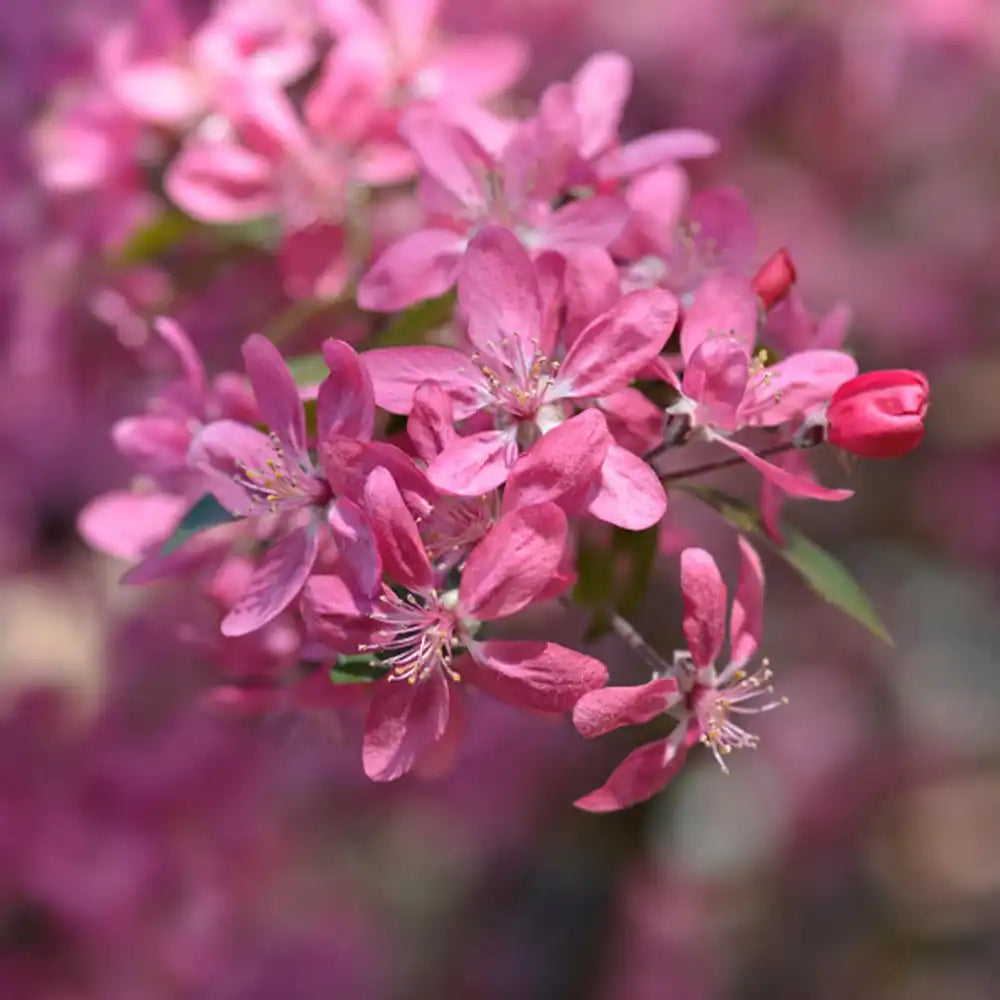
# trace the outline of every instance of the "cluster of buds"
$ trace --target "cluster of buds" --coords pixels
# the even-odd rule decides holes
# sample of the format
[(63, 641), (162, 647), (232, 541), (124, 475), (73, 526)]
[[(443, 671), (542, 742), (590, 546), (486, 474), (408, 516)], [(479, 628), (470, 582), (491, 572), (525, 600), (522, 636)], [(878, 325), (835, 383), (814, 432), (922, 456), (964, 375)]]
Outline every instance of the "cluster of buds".
[[(491, 637), (494, 623), (570, 593), (577, 573), (577, 541), (587, 520), (643, 532), (670, 518), (661, 455), (700, 441), (759, 472), (767, 496), (842, 501), (852, 492), (819, 484), (794, 446), (824, 441), (851, 453), (881, 458), (902, 453), (920, 440), (928, 385), (918, 372), (859, 372), (844, 349), (845, 309), (815, 319), (802, 304), (790, 253), (781, 249), (756, 268), (753, 223), (743, 197), (731, 187), (691, 192), (682, 161), (714, 154), (716, 141), (696, 129), (674, 129), (623, 142), (618, 128), (632, 73), (627, 59), (609, 52), (591, 57), (570, 80), (547, 87), (532, 114), (514, 119), (489, 104), (518, 76), (526, 51), (515, 39), (474, 38), (441, 44), (432, 28), (434, 4), (386, 1), (381, 17), (361, 2), (319, 4), (320, 15), (275, 22), (260, 5), (228, 4), (180, 50), (139, 55), (123, 36), (108, 61), (111, 87), (131, 121), (177, 133), (176, 152), (163, 171), (165, 193), (188, 217), (215, 225), (271, 219), (286, 291), (389, 314), (456, 292), (432, 343), (368, 347), (356, 324), (321, 343), (324, 378), (298, 383), (277, 345), (255, 333), (243, 342), (244, 371), (208, 379), (194, 346), (177, 322), (160, 318), (155, 329), (176, 354), (183, 374), (115, 429), (115, 442), (141, 473), (132, 489), (99, 497), (81, 514), (81, 532), (96, 548), (133, 560), (132, 583), (180, 579), (198, 586), (219, 614), (221, 635), (206, 641), (228, 675), (213, 702), (251, 711), (279, 696), (365, 708), (362, 765), (373, 780), (394, 780), (455, 741), (459, 692), (470, 689), (533, 712), (570, 714), (586, 737), (665, 713), (676, 723), (670, 735), (637, 751), (580, 806), (600, 811), (630, 805), (661, 788), (699, 740), (719, 759), (756, 741), (735, 719), (773, 706), (766, 667), (750, 672), (762, 624), (763, 570), (750, 542), (741, 537), (742, 568), (731, 617), (729, 664), (717, 670), (725, 617), (725, 588), (712, 557), (699, 547), (681, 553), (686, 649), (640, 688), (608, 687), (605, 664), (556, 642)], [(319, 664), (362, 664), (365, 680), (342, 697)]]

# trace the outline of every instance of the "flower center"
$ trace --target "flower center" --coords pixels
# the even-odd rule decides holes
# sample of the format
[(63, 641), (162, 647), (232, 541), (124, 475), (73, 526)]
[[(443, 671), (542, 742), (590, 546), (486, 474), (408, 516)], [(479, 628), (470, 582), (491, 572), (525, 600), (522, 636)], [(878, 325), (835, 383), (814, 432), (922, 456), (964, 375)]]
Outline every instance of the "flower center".
[(389, 669), (389, 680), (405, 680), (412, 684), (423, 681), (436, 669), (441, 669), (453, 681), (458, 682), (462, 677), (452, 667), (458, 619), (448, 595), (439, 596), (435, 590), (424, 596), (408, 592), (401, 595), (384, 584), (381, 599), (372, 617), (380, 626), (371, 643), (361, 648), (365, 652), (378, 652)]
[(692, 694), (693, 707), (701, 734), (700, 741), (710, 748), (723, 772), (729, 773), (724, 760), (734, 749), (755, 748), (759, 743), (759, 737), (747, 731), (733, 720), (732, 715), (756, 714), (767, 711), (787, 703), (787, 698), (774, 698), (763, 704), (747, 704), (766, 695), (773, 695), (774, 688), (768, 683), (773, 675), (765, 658), (758, 672), (748, 676), (743, 670), (734, 674), (734, 682), (726, 687), (698, 686)]
[(294, 508), (323, 503), (329, 498), (329, 487), (317, 477), (312, 469), (304, 469), (288, 461), (276, 436), (271, 435), (270, 441), (274, 456), (266, 458), (260, 466), (252, 467), (242, 462), (238, 463), (233, 479), (247, 494), (253, 505), (265, 505), (273, 514), (280, 508)]
[(505, 337), (500, 345), (488, 344), (492, 355), (487, 365), (478, 351), (472, 355), (472, 360), (479, 368), (498, 407), (518, 419), (531, 419), (543, 403), (546, 393), (554, 382), (559, 369), (559, 362), (552, 360), (542, 353), (539, 341), (533, 339), (529, 353), (518, 332)]

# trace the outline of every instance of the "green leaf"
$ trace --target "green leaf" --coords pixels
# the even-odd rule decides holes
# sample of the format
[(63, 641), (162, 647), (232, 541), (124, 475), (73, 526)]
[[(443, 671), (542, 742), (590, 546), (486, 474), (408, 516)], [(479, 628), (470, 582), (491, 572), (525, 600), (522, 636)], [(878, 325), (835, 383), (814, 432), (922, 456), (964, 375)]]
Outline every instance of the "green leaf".
[(700, 486), (686, 486), (686, 490), (694, 494), (718, 511), (724, 519), (740, 531), (764, 543), (798, 573), (816, 594), (864, 626), (877, 637), (891, 645), (894, 641), (864, 591), (843, 564), (796, 529), (782, 525), (781, 531), (785, 541), (785, 546), (776, 545), (764, 532), (757, 512), (746, 504), (712, 488)]
[(370, 655), (359, 654), (357, 655), (341, 655), (329, 671), (329, 678), (333, 684), (345, 684), (368, 683), (381, 679), (388, 672), (388, 668)]
[(455, 293), (450, 291), (437, 298), (420, 302), (408, 309), (374, 335), (374, 346), (379, 347), (403, 346), (422, 343), (428, 333), (442, 326), (451, 319), (456, 299)]
[(132, 265), (148, 262), (159, 258), (166, 252), (180, 244), (182, 240), (198, 228), (198, 223), (179, 212), (172, 210), (166, 210), (146, 225), (139, 228), (128, 237), (124, 244), (115, 254), (117, 263), (124, 265)]
[(159, 554), (165, 556), (176, 550), (193, 535), (206, 529), (234, 521), (235, 517), (228, 511), (210, 494), (206, 494), (188, 511), (172, 534), (164, 543)]
[(321, 354), (316, 353), (293, 357), (286, 359), (287, 365), (297, 386), (301, 387), (318, 385), (330, 374)]

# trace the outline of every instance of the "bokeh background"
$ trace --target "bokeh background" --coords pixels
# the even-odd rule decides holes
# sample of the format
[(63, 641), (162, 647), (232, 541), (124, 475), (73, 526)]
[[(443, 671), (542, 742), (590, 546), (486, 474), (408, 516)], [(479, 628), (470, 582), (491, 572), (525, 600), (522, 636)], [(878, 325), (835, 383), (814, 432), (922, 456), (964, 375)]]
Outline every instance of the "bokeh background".
[[(761, 257), (780, 243), (792, 248), (805, 298), (822, 309), (844, 298), (855, 308), (849, 343), (865, 367), (920, 367), (933, 383), (927, 438), (919, 450), (898, 461), (851, 466), (857, 497), (841, 507), (793, 505), (789, 516), (845, 562), (868, 590), (896, 640), (890, 648), (822, 603), (777, 561), (769, 560), (765, 647), (790, 705), (762, 719), (760, 750), (739, 755), (726, 777), (704, 752), (653, 802), (613, 816), (581, 815), (569, 803), (603, 779), (635, 734), (584, 744), (568, 726), (481, 705), (453, 769), (377, 787), (361, 776), (355, 733), (335, 711), (289, 706), (251, 724), (224, 724), (197, 709), (211, 654), (196, 623), (215, 617), (181, 588), (119, 589), (121, 566), (87, 550), (74, 531), (77, 512), (93, 495), (128, 481), (107, 435), (112, 421), (138, 408), (169, 366), (120, 303), (156, 300), (161, 277), (138, 267), (124, 277), (100, 254), (115, 207), (96, 192), (69, 205), (47, 189), (30, 136), (33, 124), (94, 70), (94, 39), (134, 7), (123, 0), (40, 0), (0, 5), (0, 783), (0, 995), (6, 1000), (368, 1000), (438, 997), (460, 1000), (937, 1000), (993, 1000), (1000, 988), (1000, 331), (1000, 6), (990, 0), (452, 0), (445, 8), (454, 29), (512, 29), (530, 39), (535, 57), (520, 92), (527, 99), (602, 48), (627, 53), (636, 69), (625, 132), (687, 124), (716, 133), (724, 151), (695, 170), (698, 182), (739, 184), (758, 215)], [(241, 338), (287, 306), (270, 260), (249, 255), (217, 271), (185, 300), (183, 317), (212, 370), (236, 365)], [(679, 644), (675, 556), (668, 552), (635, 620), (662, 650)], [(610, 637), (597, 647), (622, 677), (640, 669)], [(578, 637), (580, 622), (536, 620), (531, 627)], [(717, 533), (720, 560), (732, 567), (732, 536)]]

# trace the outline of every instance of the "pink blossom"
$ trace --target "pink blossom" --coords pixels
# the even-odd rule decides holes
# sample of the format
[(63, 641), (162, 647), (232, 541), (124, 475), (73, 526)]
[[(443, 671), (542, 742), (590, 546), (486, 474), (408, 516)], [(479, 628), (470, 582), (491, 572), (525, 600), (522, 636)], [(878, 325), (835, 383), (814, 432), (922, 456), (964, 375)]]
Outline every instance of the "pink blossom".
[(553, 643), (478, 639), (479, 623), (508, 617), (550, 593), (562, 563), (567, 529), (565, 514), (553, 504), (526, 505), (504, 516), (465, 559), (458, 589), (447, 589), (433, 567), (414, 520), (389, 472), (376, 468), (367, 479), (365, 498), (387, 578), (406, 589), (404, 594), (385, 583), (380, 594), (366, 609), (353, 602), (333, 580), (317, 575), (307, 587), (306, 601), (314, 618), (353, 619), (369, 633), (365, 648), (379, 654), (389, 673), (376, 684), (365, 727), (363, 761), (366, 774), (375, 780), (390, 781), (409, 771), (420, 756), (442, 737), (448, 723), (453, 687), (467, 682), (495, 698), (536, 712), (567, 712), (582, 694), (603, 684), (607, 672), (600, 662)]
[(704, 549), (690, 548), (681, 553), (681, 587), (684, 605), (683, 630), (688, 649), (675, 653), (672, 676), (656, 676), (648, 683), (633, 687), (608, 687), (582, 695), (573, 712), (575, 726), (586, 737), (596, 737), (621, 726), (642, 724), (664, 713), (678, 720), (670, 736), (644, 745), (628, 755), (600, 788), (578, 800), (575, 805), (588, 811), (608, 812), (646, 800), (664, 787), (682, 766), (688, 750), (698, 741), (709, 747), (723, 771), (727, 771), (725, 758), (735, 749), (756, 747), (759, 739), (741, 727), (736, 718), (776, 708), (784, 702), (776, 698), (759, 705), (758, 699), (772, 693), (767, 659), (756, 673), (748, 675), (745, 668), (757, 651), (761, 633), (764, 579), (759, 557), (749, 543), (740, 537), (741, 570), (729, 622), (729, 662), (719, 670), (716, 666), (725, 638), (726, 590), (713, 558)]
[(669, 415), (690, 421), (690, 432), (701, 439), (716, 442), (739, 454), (768, 480), (791, 496), (840, 501), (851, 495), (851, 491), (827, 489), (770, 463), (730, 436), (744, 428), (778, 426), (805, 413), (832, 394), (838, 386), (857, 373), (856, 363), (849, 355), (833, 350), (812, 350), (795, 353), (768, 367), (762, 355), (754, 353), (758, 321), (758, 300), (748, 280), (730, 273), (719, 273), (706, 279), (696, 290), (682, 324), (680, 347), (685, 370), (680, 382), (669, 372), (682, 398), (666, 410)]
[(563, 253), (582, 247), (606, 247), (620, 234), (629, 214), (626, 204), (618, 198), (602, 195), (588, 196), (553, 209), (551, 204), (564, 193), (574, 140), (563, 131), (564, 116), (573, 112), (565, 107), (549, 108), (543, 104), (535, 118), (521, 124), (499, 154), (490, 153), (467, 132), (429, 112), (410, 112), (399, 126), (419, 159), (422, 173), (417, 195), (428, 217), (427, 225), (401, 238), (382, 253), (358, 285), (358, 301), (362, 308), (390, 312), (446, 292), (458, 278), (464, 254), (475, 234), (492, 222), (509, 228), (531, 251), (550, 249)]
[(392, 451), (391, 445), (365, 446), (371, 435), (374, 407), (370, 383), (353, 350), (342, 341), (324, 341), (323, 356), (331, 372), (317, 393), (317, 435), (325, 448), (353, 447), (353, 459), (338, 467), (325, 463), (319, 469), (308, 451), (303, 409), (297, 388), (277, 349), (261, 335), (253, 335), (244, 343), (243, 355), (260, 411), (270, 435), (233, 420), (214, 421), (203, 428), (192, 443), (188, 461), (207, 475), (210, 490), (236, 516), (254, 518), (270, 527), (265, 530), (273, 540), (260, 560), (241, 600), (232, 607), (221, 625), (225, 635), (243, 635), (269, 622), (296, 598), (318, 557), (322, 538), (332, 536), (347, 585), (365, 594), (377, 588), (378, 568), (370, 532), (362, 511), (345, 493), (352, 493), (352, 475), (370, 453), (367, 448)]
[[(395, 413), (409, 413), (416, 388), (426, 379), (436, 380), (451, 397), (459, 419), (480, 411), (492, 419), (492, 428), (448, 440), (427, 471), (432, 483), (443, 491), (471, 497), (485, 493), (505, 482), (521, 451), (566, 420), (569, 405), (609, 396), (622, 390), (661, 350), (676, 320), (676, 302), (670, 294), (656, 289), (625, 296), (581, 331), (560, 361), (553, 358), (552, 332), (544, 329), (538, 276), (530, 258), (511, 231), (491, 226), (479, 233), (470, 246), (459, 284), (459, 301), (468, 319), (468, 336), (475, 350), (471, 357), (455, 349), (439, 347), (391, 348), (366, 352), (362, 358), (373, 379), (377, 404)], [(601, 472), (613, 488), (628, 492), (623, 479), (633, 484), (648, 476), (639, 459), (608, 439), (607, 460)], [(660, 490), (649, 483), (644, 492)]]

